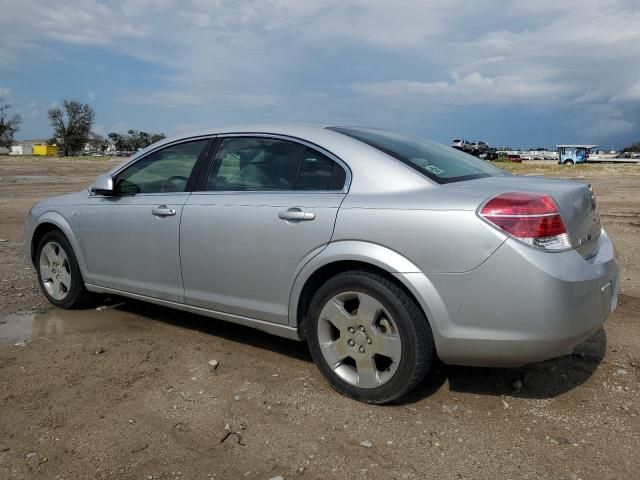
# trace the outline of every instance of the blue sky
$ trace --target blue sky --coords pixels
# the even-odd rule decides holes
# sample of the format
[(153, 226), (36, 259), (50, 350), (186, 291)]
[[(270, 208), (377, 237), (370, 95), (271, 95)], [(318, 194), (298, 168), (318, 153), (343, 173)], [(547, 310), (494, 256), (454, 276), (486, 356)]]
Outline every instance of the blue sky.
[(254, 1), (232, 0), (67, 0), (53, 9), (47, 0), (0, 0), (0, 94), (24, 119), (18, 138), (48, 137), (52, 134), (45, 115), (48, 108), (63, 99), (73, 98), (90, 103), (96, 110), (95, 130), (102, 134), (131, 128), (173, 134), (209, 126), (262, 121), (372, 125), (411, 133), (446, 143), (456, 136), (516, 147), (533, 147), (578, 142), (618, 148), (640, 140), (640, 3), (636, 0), (491, 0), (470, 2), (459, 0), (270, 0)]

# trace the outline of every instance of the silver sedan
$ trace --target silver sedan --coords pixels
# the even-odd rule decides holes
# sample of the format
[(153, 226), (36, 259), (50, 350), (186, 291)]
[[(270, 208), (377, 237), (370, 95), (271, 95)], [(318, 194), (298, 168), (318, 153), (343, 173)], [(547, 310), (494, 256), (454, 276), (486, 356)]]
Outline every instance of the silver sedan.
[(33, 206), (26, 221), (26, 252), (48, 301), (61, 308), (76, 308), (87, 304), (95, 293), (117, 294), (237, 323), (289, 338), (307, 341), (317, 366), (336, 391), (365, 402), (384, 403), (397, 400), (416, 386), (427, 374), (435, 357), (449, 364), (484, 366), (516, 366), (565, 354), (597, 330), (618, 304), (618, 269), (614, 247), (601, 226), (590, 185), (576, 181), (513, 176), (465, 153), (431, 142), (376, 129), (314, 126), (251, 125), (214, 129), (156, 143), (99, 178), (85, 191), (46, 199)]

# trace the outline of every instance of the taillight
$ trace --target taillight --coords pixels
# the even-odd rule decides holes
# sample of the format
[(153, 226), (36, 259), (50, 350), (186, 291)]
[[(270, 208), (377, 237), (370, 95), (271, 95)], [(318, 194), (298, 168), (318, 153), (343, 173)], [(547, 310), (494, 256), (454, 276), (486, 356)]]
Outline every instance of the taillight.
[(556, 204), (552, 197), (547, 195), (525, 192), (508, 192), (492, 198), (481, 208), (479, 215), (491, 224), (526, 244), (547, 250), (564, 250), (572, 247), (563, 221)]

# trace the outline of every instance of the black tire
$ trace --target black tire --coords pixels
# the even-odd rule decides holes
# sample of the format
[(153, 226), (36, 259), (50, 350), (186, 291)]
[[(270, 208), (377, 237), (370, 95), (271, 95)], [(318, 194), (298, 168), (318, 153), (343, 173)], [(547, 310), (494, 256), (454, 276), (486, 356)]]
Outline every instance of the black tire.
[[(366, 403), (383, 404), (397, 401), (417, 386), (427, 374), (433, 361), (435, 351), (433, 337), (429, 324), (421, 310), (407, 294), (393, 282), (381, 275), (367, 271), (355, 270), (341, 273), (331, 278), (320, 287), (312, 299), (307, 317), (307, 339), (311, 354), (317, 366), (333, 388), (343, 395)], [(362, 388), (349, 383), (339, 376), (328, 364), (321, 350), (318, 335), (318, 324), (323, 307), (334, 297), (344, 292), (361, 292), (376, 299), (392, 317), (397, 327), (401, 343), (401, 356), (395, 373), (383, 384), (374, 388)]]
[(574, 165), (574, 161), (570, 160), (566, 160), (562, 163), (565, 165), (570, 165), (570, 166)]
[[(83, 278), (76, 258), (73, 250), (66, 236), (60, 230), (54, 230), (45, 234), (40, 241), (37, 248), (34, 262), (34, 266), (36, 270), (40, 287), (49, 302), (57, 307), (67, 309), (76, 309), (90, 306), (93, 296), (90, 292), (86, 290)], [(44, 247), (53, 241), (63, 249), (68, 261), (68, 268), (71, 278), (71, 283), (65, 296), (61, 299), (56, 299), (48, 292), (43, 280), (41, 272), (40, 263), (41, 254)]]

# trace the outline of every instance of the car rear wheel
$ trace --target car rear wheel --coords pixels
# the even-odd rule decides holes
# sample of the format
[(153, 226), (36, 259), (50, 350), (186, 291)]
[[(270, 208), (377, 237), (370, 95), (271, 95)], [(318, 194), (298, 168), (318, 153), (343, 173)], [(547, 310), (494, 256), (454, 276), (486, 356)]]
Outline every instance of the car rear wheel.
[(88, 304), (91, 298), (90, 293), (86, 290), (76, 258), (70, 244), (64, 234), (59, 231), (51, 231), (44, 235), (38, 246), (35, 265), (37, 270), (40, 287), (50, 303), (58, 307), (68, 309), (79, 308)]
[(307, 334), (310, 351), (320, 371), (337, 391), (349, 397), (369, 403), (388, 403), (399, 399), (415, 387), (426, 375), (432, 362), (434, 351), (432, 334), (426, 319), (416, 304), (403, 290), (383, 276), (368, 271), (348, 271), (331, 278), (318, 290), (310, 305)]
[(566, 165), (574, 165), (574, 161), (570, 160), (565, 160), (563, 164)]

